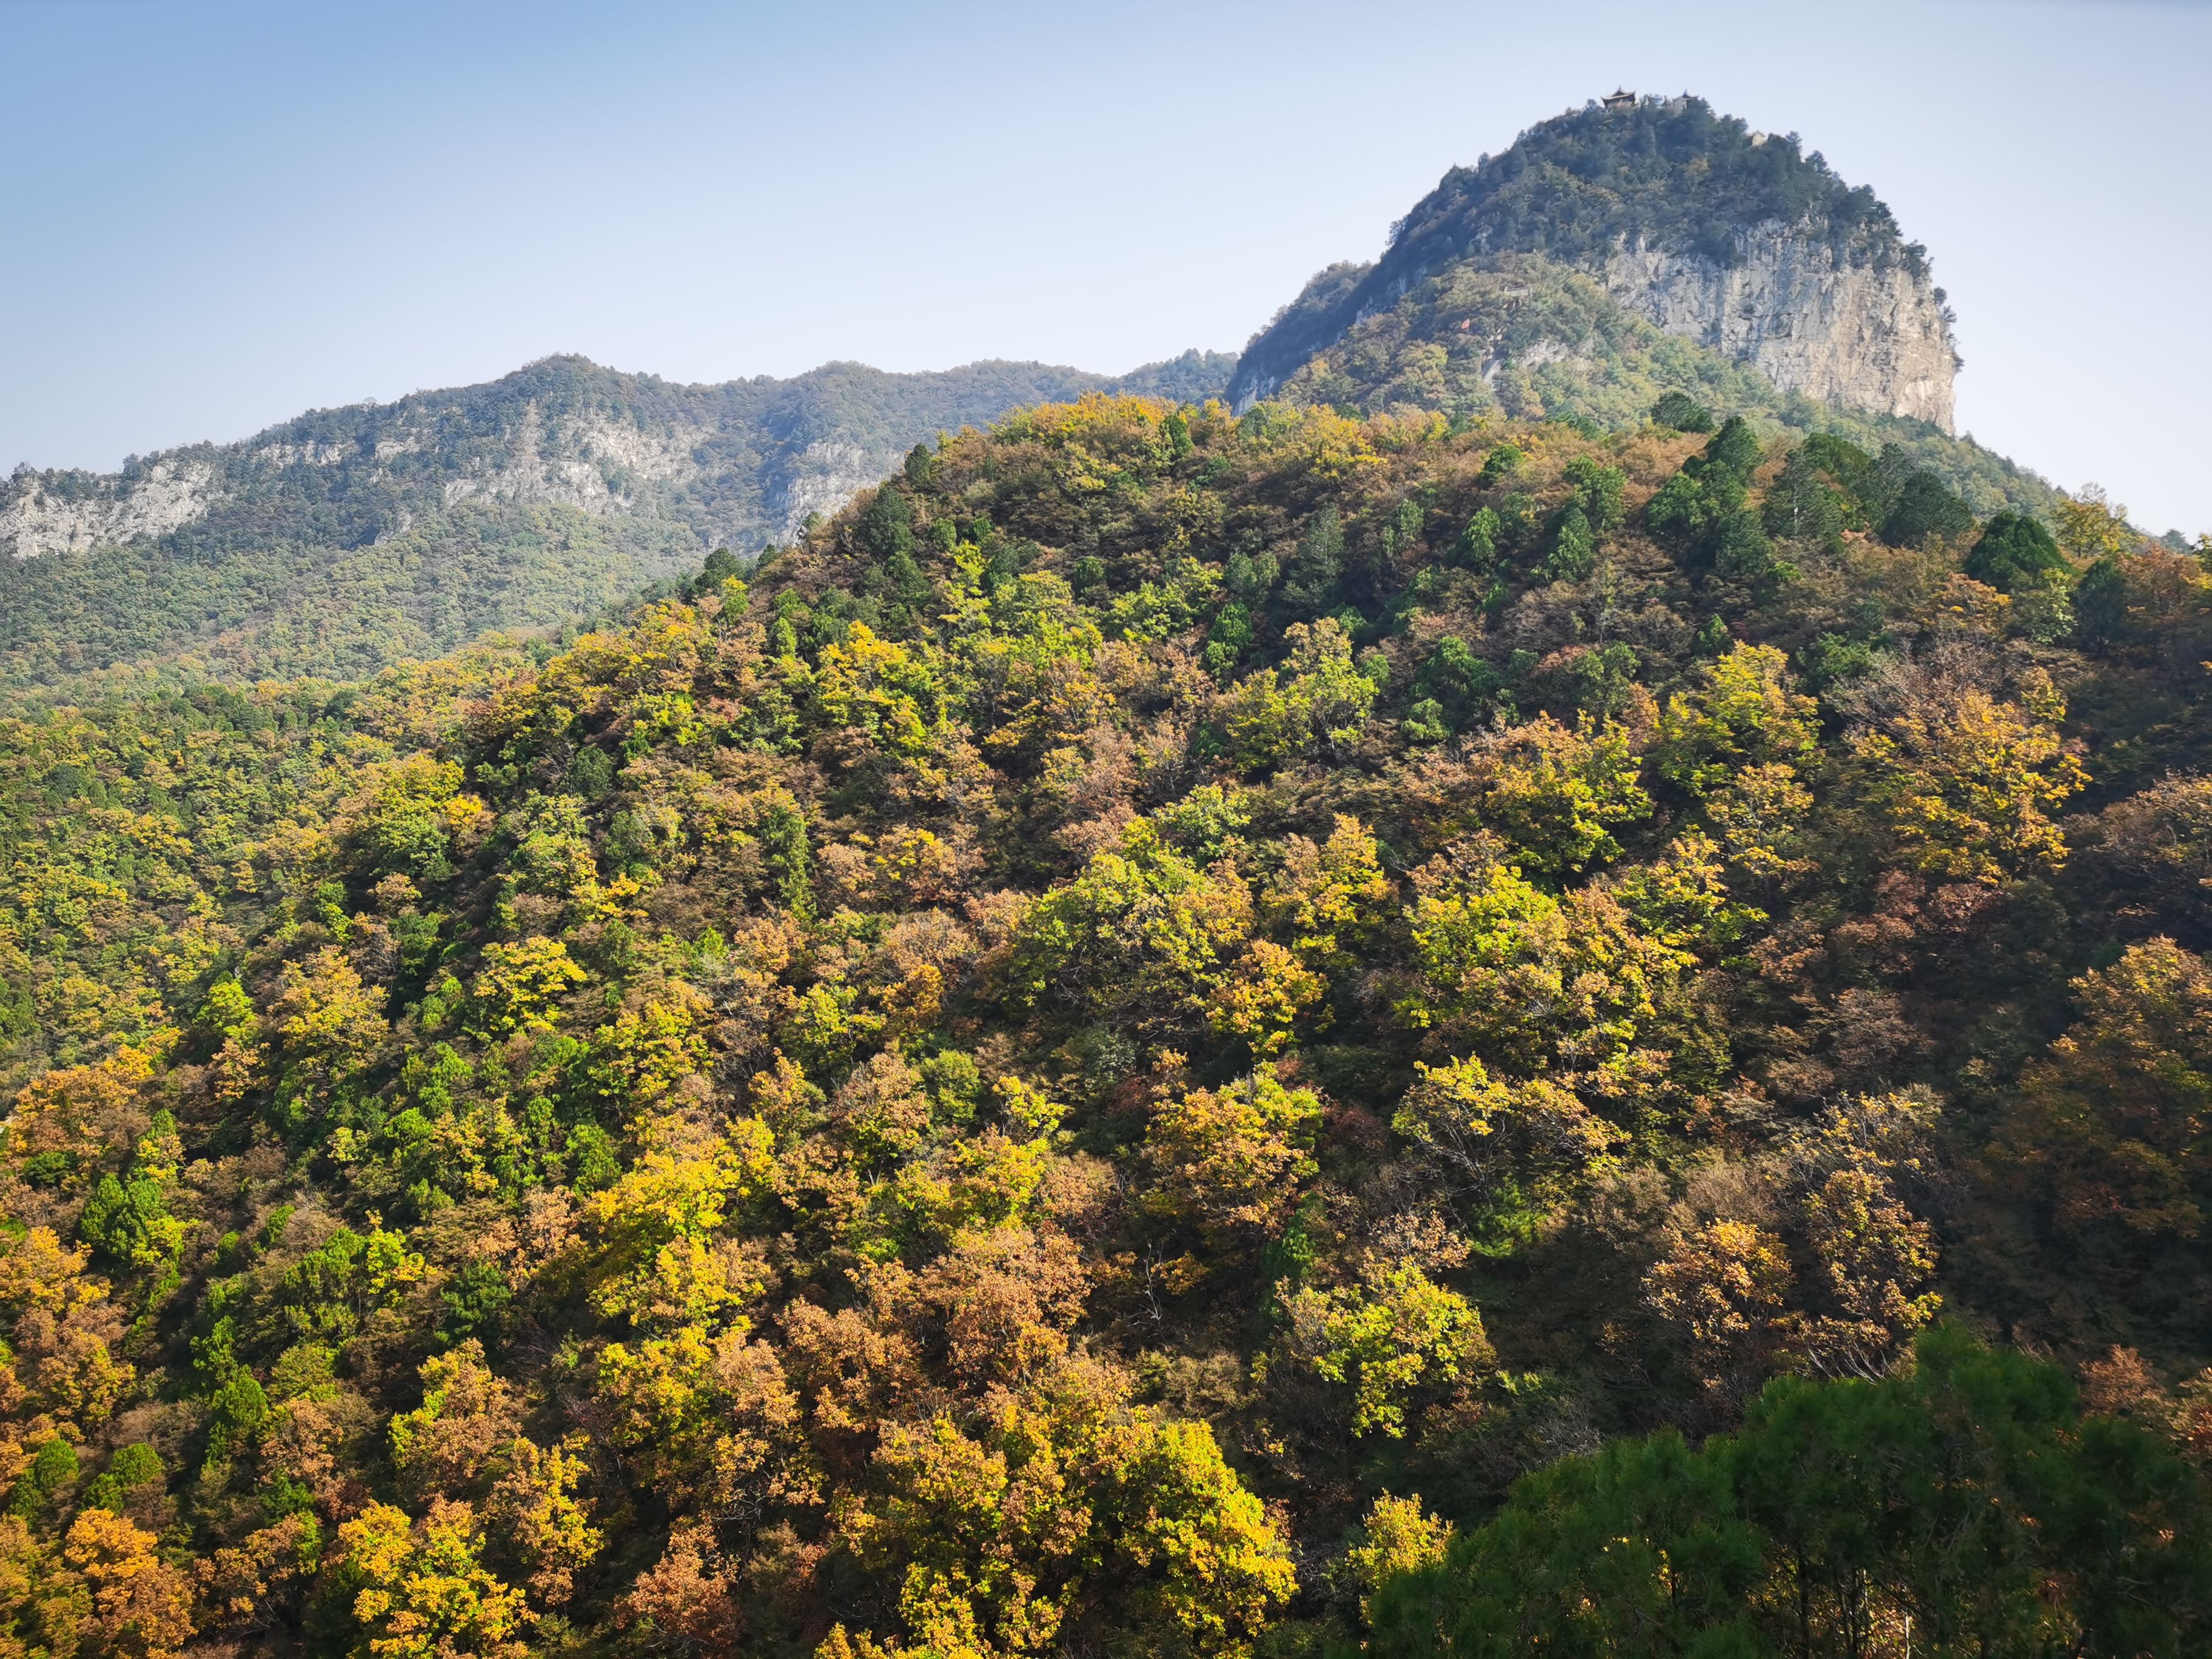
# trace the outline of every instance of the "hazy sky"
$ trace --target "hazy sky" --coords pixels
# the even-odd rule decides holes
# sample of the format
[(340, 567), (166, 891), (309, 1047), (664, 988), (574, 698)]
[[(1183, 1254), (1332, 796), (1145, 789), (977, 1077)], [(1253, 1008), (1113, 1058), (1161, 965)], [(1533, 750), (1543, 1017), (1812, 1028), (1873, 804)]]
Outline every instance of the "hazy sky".
[(1530, 123), (1611, 88), (1697, 92), (1761, 129), (1798, 132), (1850, 181), (1871, 183), (1931, 256), (1960, 318), (1960, 427), (2069, 489), (2098, 479), (2151, 529), (2212, 530), (2212, 7), (2112, 4), (1512, 5), (900, 4), (213, 3), (207, 0), (0, 0), (0, 462), (113, 467), (127, 453), (245, 434), (301, 410), (486, 379), (556, 350), (687, 381), (795, 372), (834, 357), (910, 370), (1000, 356), (1118, 371), (1194, 346), (1235, 350), (1322, 264), (1377, 252), (1389, 226), (1451, 165), (1504, 147)]

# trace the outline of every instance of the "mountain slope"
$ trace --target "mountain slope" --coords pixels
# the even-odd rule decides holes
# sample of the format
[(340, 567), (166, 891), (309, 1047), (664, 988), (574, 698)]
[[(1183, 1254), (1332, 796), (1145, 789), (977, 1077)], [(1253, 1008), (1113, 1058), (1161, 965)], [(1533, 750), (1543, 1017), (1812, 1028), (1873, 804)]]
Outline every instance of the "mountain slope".
[[(910, 1654), (1249, 1659), (1342, 1652), (1882, 1652), (1859, 1638), (1963, 1607), (2033, 1634), (1989, 1651), (2188, 1654), (2212, 1641), (2206, 1510), (2212, 1097), (2212, 578), (2083, 503), (2053, 539), (2015, 518), (1976, 523), (1839, 441), (1436, 419), (1090, 398), (956, 435), (753, 569), (545, 654), (486, 647), (342, 690), (298, 685), (137, 697), (0, 720), (0, 1063), (15, 1096), (0, 1145), (0, 1428), (10, 1640), (47, 1653), (368, 1655), (553, 1653), (849, 1659)], [(1442, 1559), (1482, 1594), (1423, 1615), (1378, 1580)], [(1935, 1327), (1943, 1312), (2056, 1363), (2027, 1369)], [(128, 1638), (81, 1645), (90, 1578)], [(1639, 1639), (1711, 1621), (1716, 1641)]]
[(102, 670), (167, 665), (233, 677), (368, 674), (400, 656), (434, 654), (492, 629), (555, 625), (592, 614), (654, 580), (688, 571), (715, 544), (756, 551), (890, 471), (911, 445), (940, 431), (991, 422), (1013, 406), (1104, 389), (1198, 399), (1220, 390), (1229, 360), (1194, 352), (1115, 380), (1053, 366), (988, 362), (938, 374), (902, 375), (836, 362), (795, 378), (690, 386), (605, 369), (574, 356), (545, 360), (492, 383), (301, 416), (240, 444), (194, 446), (132, 461), (118, 475), (18, 469), (0, 493), (0, 681), (46, 684)]
[(1589, 273), (1617, 301), (1660, 326), (1759, 369), (1783, 392), (1950, 428), (1955, 359), (1942, 292), (1931, 287), (1923, 249), (1904, 241), (1887, 209), (1865, 187), (1847, 187), (1817, 155), (1802, 155), (1796, 139), (1753, 133), (1738, 118), (1717, 117), (1702, 100), (1686, 97), (1575, 111), (1534, 127), (1503, 154), (1453, 171), (1397, 225), (1381, 259), (1325, 270), (1245, 351), (1230, 389), (1238, 408), (1275, 392), (1308, 360), (1449, 267), (1510, 253), (1537, 254)]

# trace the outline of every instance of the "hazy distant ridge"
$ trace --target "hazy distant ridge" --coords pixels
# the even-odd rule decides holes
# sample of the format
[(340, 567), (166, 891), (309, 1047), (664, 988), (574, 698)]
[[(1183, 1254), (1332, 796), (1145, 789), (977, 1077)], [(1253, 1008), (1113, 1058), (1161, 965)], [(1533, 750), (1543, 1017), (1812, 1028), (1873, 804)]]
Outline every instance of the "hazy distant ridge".
[(912, 445), (942, 431), (993, 422), (1012, 408), (1102, 389), (1197, 401), (1222, 391), (1232, 359), (1196, 351), (1115, 378), (1045, 364), (986, 361), (939, 373), (900, 374), (835, 362), (800, 376), (690, 386), (604, 368), (578, 356), (550, 357), (490, 383), (305, 414), (238, 443), (188, 446), (134, 459), (116, 473), (21, 468), (1, 486), (0, 679), (45, 684), (131, 664), (161, 663), (228, 676), (367, 674), (402, 656), (435, 654), (492, 629), (559, 625), (617, 602), (650, 580), (691, 571), (714, 545), (756, 552), (892, 471)]
[(404, 527), (413, 514), (472, 500), (564, 504), (598, 513), (674, 517), (710, 544), (751, 544), (794, 534), (809, 513), (834, 507), (854, 490), (882, 477), (914, 443), (940, 430), (993, 422), (1010, 408), (1098, 389), (1197, 398), (1219, 392), (1233, 359), (1195, 352), (1116, 378), (1054, 365), (985, 361), (941, 372), (901, 374), (836, 362), (797, 377), (688, 385), (608, 369), (576, 356), (549, 357), (489, 383), (302, 414), (240, 443), (191, 445), (134, 459), (116, 474), (21, 467), (0, 488), (0, 550), (19, 558), (90, 550), (204, 526), (204, 538), (224, 548), (286, 531), (314, 530), (351, 546)]

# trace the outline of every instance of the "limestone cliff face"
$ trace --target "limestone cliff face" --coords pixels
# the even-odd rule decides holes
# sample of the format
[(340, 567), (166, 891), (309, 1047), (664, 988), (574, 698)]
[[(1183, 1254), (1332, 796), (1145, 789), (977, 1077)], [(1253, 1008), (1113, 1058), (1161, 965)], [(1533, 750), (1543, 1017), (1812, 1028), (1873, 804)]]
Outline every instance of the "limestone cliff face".
[(871, 450), (848, 441), (818, 440), (793, 453), (779, 454), (764, 471), (764, 505), (770, 514), (784, 526), (787, 538), (795, 536), (811, 515), (831, 515), (858, 491), (880, 480), (896, 468), (905, 453), (895, 447)]
[[(156, 540), (182, 529), (219, 525), (271, 499), (341, 505), (343, 544), (358, 544), (408, 527), (423, 511), (465, 503), (562, 506), (611, 516), (663, 511), (670, 497), (702, 483), (711, 468), (702, 423), (675, 417), (647, 424), (531, 398), (485, 413), (416, 399), (383, 407), (332, 412), (345, 428), (329, 435), (283, 429), (248, 442), (158, 455), (113, 474), (22, 469), (0, 484), (0, 551), (18, 560), (81, 553)], [(723, 526), (702, 523), (702, 535)]]
[(1613, 297), (1662, 329), (1763, 371), (1778, 388), (1842, 406), (1925, 421), (1952, 433), (1956, 356), (1948, 314), (1923, 269), (1854, 257), (1855, 249), (1808, 239), (1771, 222), (1741, 233), (1734, 261), (1655, 249), (1643, 244), (1616, 248), (1598, 273)]
[(167, 533), (203, 516), (217, 489), (216, 468), (203, 458), (177, 457), (160, 459), (130, 476), (37, 472), (25, 467), (0, 486), (0, 549), (18, 558), (79, 552)]
[[(636, 510), (653, 486), (680, 488), (696, 482), (708, 469), (702, 460), (713, 432), (701, 422), (678, 419), (649, 428), (595, 411), (550, 421), (539, 404), (525, 404), (520, 420), (497, 456), (471, 458), (459, 476), (447, 479), (441, 491), (445, 505), (473, 500), (566, 506), (590, 513), (622, 514)], [(389, 454), (426, 447), (434, 435), (427, 432), (388, 437), (379, 447)]]

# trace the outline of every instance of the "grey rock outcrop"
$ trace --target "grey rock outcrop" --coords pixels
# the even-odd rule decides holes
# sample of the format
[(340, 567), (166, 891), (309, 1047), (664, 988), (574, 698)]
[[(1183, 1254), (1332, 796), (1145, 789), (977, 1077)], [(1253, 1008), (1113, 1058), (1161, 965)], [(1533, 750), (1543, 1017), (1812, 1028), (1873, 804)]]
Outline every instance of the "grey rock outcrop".
[(1613, 297), (1662, 329), (1763, 371), (1778, 389), (1846, 407), (1929, 422), (1949, 434), (1954, 428), (1954, 379), (1959, 365), (1947, 308), (1926, 276), (1901, 264), (1852, 259), (1853, 249), (1807, 238), (1770, 222), (1741, 232), (1734, 263), (1638, 246), (1617, 247), (1599, 273)]
[(163, 535), (203, 516), (218, 489), (216, 468), (201, 456), (166, 457), (127, 476), (62, 472), (43, 473), (25, 467), (0, 486), (0, 548), (20, 558), (77, 552)]

